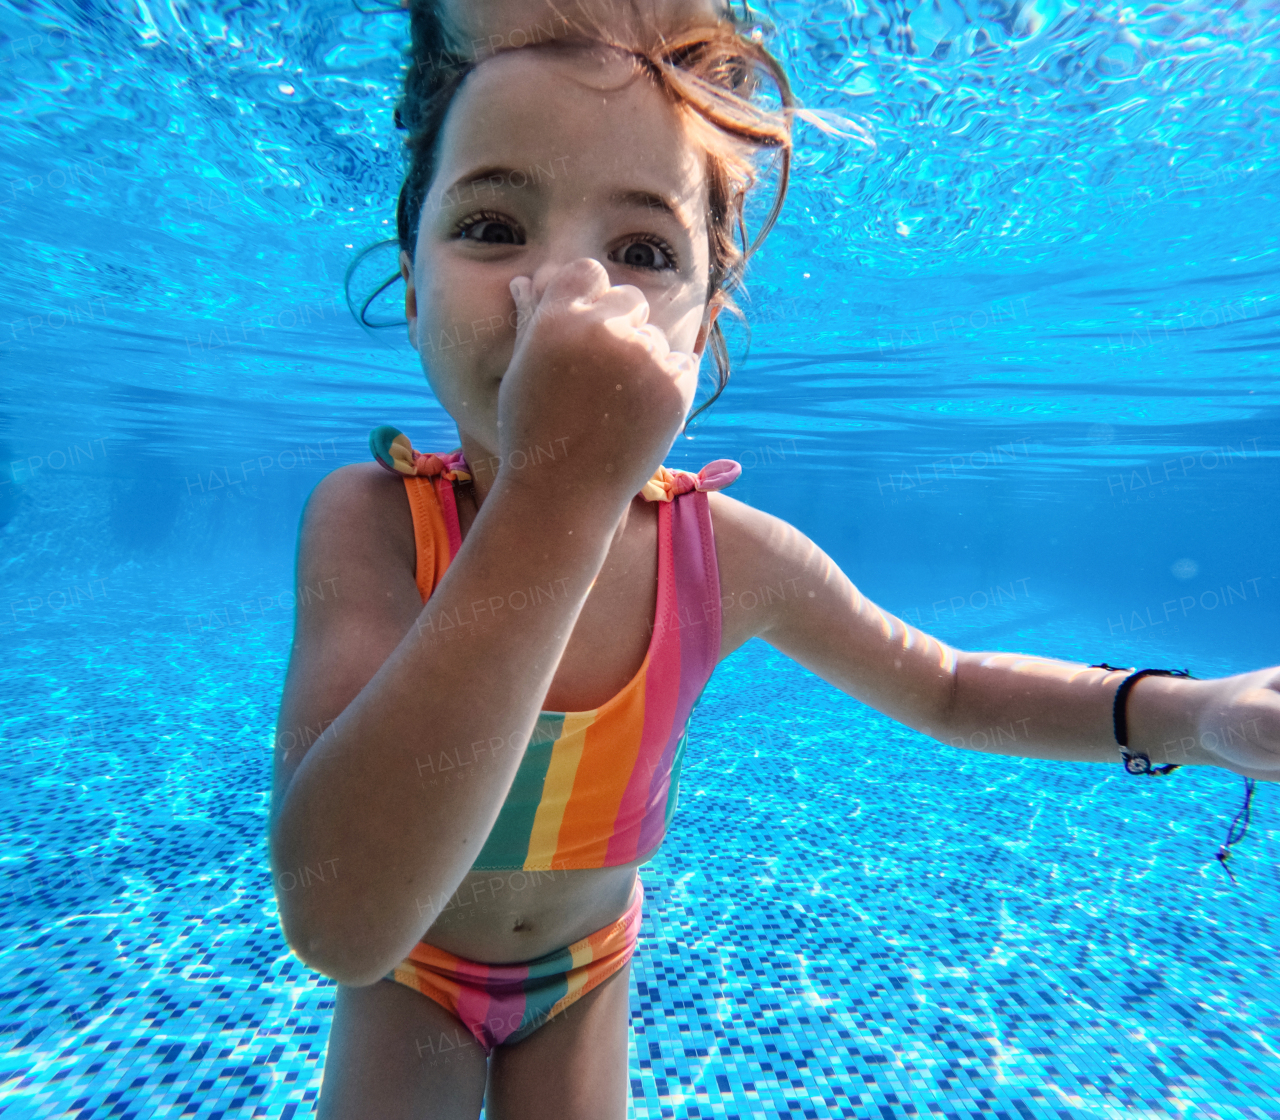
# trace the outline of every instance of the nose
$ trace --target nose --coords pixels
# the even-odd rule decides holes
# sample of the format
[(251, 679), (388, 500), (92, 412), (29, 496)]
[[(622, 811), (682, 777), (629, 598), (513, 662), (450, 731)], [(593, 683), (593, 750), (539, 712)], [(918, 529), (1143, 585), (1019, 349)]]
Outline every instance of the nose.
[(608, 273), (608, 262), (597, 241), (590, 236), (586, 221), (578, 220), (557, 231), (547, 238), (531, 275), (532, 292), (535, 303), (540, 301), (549, 282), (567, 265), (585, 258), (594, 260)]

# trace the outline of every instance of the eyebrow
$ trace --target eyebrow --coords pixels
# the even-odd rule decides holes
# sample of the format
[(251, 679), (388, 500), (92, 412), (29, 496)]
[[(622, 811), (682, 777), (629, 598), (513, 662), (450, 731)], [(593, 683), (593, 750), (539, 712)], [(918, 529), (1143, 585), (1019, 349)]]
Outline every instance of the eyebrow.
[[(468, 189), (484, 188), (491, 191), (507, 187), (514, 189), (523, 189), (531, 185), (540, 185), (544, 177), (542, 168), (536, 165), (532, 168), (519, 169), (502, 166), (487, 167), (465, 174), (449, 186), (440, 196), (440, 205), (446, 205), (459, 194)], [(555, 174), (552, 169), (545, 177), (554, 178)], [(517, 174), (521, 178), (518, 184), (513, 180)]]
[[(554, 171), (545, 172), (541, 166), (536, 164), (530, 168), (514, 168), (497, 165), (466, 173), (440, 194), (437, 209), (462, 200), (459, 196), (470, 191), (473, 198), (477, 190), (495, 191), (506, 188), (517, 190), (540, 186), (544, 180), (557, 178)], [(691, 225), (691, 218), (686, 209), (676, 197), (640, 188), (622, 188), (611, 193), (607, 200), (613, 205), (666, 214), (682, 225)]]
[(686, 210), (676, 198), (641, 189), (625, 189), (611, 193), (609, 201), (615, 205), (665, 213), (683, 225), (687, 225), (689, 220)]

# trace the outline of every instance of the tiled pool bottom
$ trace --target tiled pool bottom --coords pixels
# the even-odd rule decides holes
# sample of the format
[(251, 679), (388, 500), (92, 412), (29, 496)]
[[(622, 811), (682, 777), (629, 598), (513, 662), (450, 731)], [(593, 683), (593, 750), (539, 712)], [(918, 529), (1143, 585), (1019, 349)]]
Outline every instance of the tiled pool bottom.
[[(632, 977), (634, 1115), (638, 1117), (1280, 1117), (1280, 992), (1275, 915), (1280, 914), (1276, 785), (1259, 786), (1252, 831), (1235, 858), (1236, 890), (1211, 858), (1241, 800), (1238, 778), (1198, 769), (1155, 783), (1126, 778), (1115, 768), (1006, 760), (939, 747), (844, 698), (758, 643), (721, 668), (698, 712), (677, 821), (659, 858), (644, 871), (648, 910)], [(101, 610), (6, 630), (11, 655), (0, 692), (4, 916), (0, 1117), (310, 1116), (319, 1087), (334, 988), (292, 959), (278, 931), (263, 842), (269, 746), (289, 632), (285, 615), (191, 624), (192, 615), (275, 593), (262, 579), (162, 592), (140, 575), (134, 588), (117, 580)], [(1007, 633), (972, 645), (1085, 656), (1097, 649), (1155, 664), (1181, 663), (1177, 652), (1126, 650), (1085, 628), (1010, 618)], [(1199, 662), (1204, 676), (1244, 667)]]

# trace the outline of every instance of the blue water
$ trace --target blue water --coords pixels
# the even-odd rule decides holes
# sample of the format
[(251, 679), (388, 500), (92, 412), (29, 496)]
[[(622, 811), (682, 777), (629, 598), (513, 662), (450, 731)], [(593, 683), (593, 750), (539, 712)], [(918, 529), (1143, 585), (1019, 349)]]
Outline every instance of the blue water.
[[(453, 446), (448, 424), (397, 332), (361, 333), (342, 307), (341, 276), (356, 249), (388, 235), (400, 166), (391, 115), (405, 17), (328, 4), (0, 3), (0, 354), (5, 392), (0, 407), (0, 876), (0, 1116), (306, 1116), (322, 1073), (334, 986), (294, 960), (280, 936), (264, 843), (269, 750), (291, 633), (292, 550), (302, 501), (326, 471), (366, 457), (369, 428), (395, 422), (421, 447)], [(731, 389), (668, 461), (688, 468), (727, 455), (747, 468), (733, 493), (810, 533), (874, 601), (955, 645), (1228, 674), (1280, 662), (1277, 173), (1280, 23), (1269, 4), (871, 3), (762, 4), (801, 98), (843, 136), (800, 125), (794, 187), (780, 225), (753, 268)], [(756, 641), (721, 666), (696, 714), (677, 822), (646, 872), (646, 919), (632, 974), (632, 1092), (635, 1117), (1280, 1117), (1280, 879), (1277, 787), (1261, 784), (1231, 883), (1212, 857), (1240, 803), (1240, 779), (1202, 767), (1149, 783), (1107, 767), (1019, 760), (943, 748), (847, 698)]]

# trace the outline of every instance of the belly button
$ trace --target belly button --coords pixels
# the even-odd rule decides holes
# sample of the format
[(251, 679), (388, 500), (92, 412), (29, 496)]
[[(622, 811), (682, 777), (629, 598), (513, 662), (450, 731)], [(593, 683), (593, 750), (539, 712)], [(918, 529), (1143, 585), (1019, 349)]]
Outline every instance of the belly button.
[(530, 928), (523, 918), (517, 918), (513, 926), (513, 932), (527, 932)]

